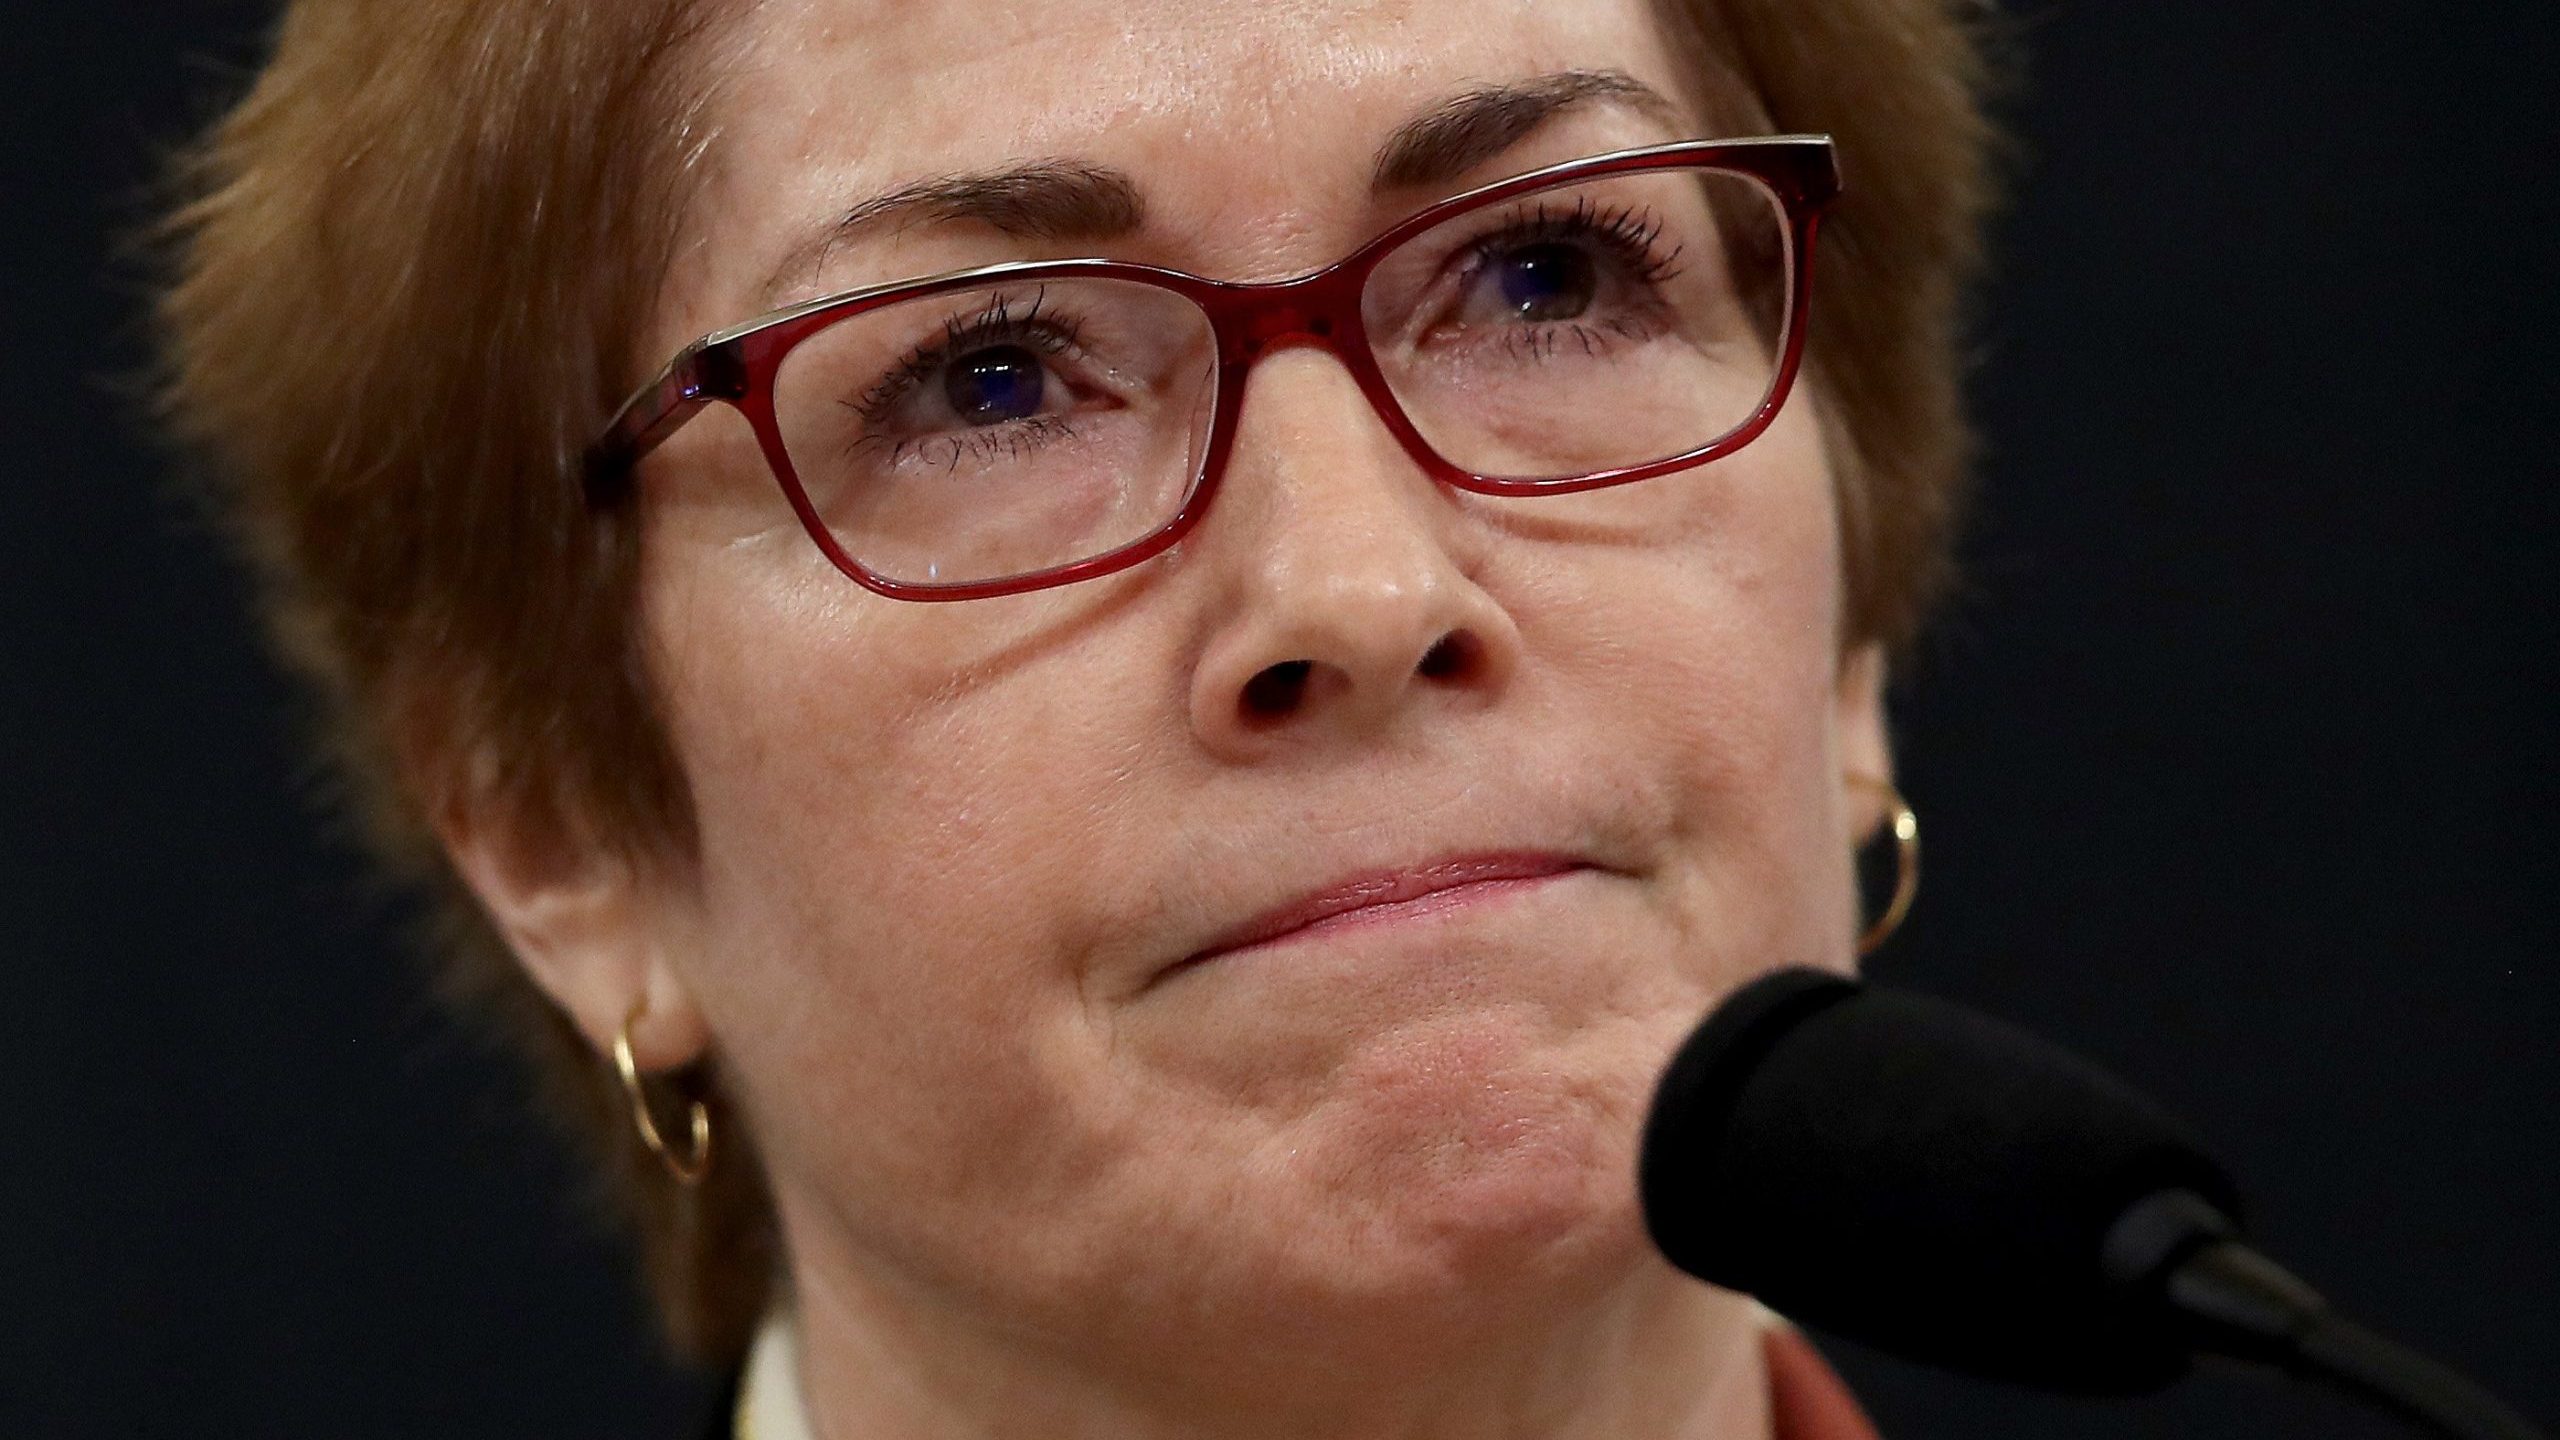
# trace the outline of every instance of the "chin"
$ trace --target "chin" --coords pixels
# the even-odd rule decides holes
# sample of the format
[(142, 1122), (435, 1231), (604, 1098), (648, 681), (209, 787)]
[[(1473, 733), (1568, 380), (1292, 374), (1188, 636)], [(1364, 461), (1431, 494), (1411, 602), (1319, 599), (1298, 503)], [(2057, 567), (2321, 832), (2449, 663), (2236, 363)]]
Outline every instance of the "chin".
[(1602, 1292), (1649, 1256), (1634, 1184), (1636, 1138), (1655, 1069), (1599, 1044), (1580, 1054), (1521, 1046), (1477, 1017), (1432, 1037), (1404, 1035), (1390, 1053), (1347, 1066), (1342, 1087), (1312, 1116), (1295, 1154), (1310, 1252), (1297, 1257), (1346, 1301), (1369, 1303), (1388, 1313), (1452, 1306), (1497, 1313), (1507, 1302), (1546, 1308), (1578, 1291)]

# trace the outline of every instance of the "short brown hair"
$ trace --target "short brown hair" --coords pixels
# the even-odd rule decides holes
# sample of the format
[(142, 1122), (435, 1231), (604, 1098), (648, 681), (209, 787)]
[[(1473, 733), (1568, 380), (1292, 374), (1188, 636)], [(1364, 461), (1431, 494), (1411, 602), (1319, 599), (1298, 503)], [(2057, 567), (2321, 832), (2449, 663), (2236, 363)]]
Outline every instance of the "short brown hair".
[[(637, 538), (628, 516), (587, 510), (577, 482), (582, 447), (633, 384), (704, 129), (699, 37), (726, 7), (712, 0), (563, 5), (536, 0), (297, 0), (249, 94), (189, 154), (167, 230), (174, 270), (162, 304), (173, 423), (215, 461), (217, 499), (254, 566), (279, 652), (313, 687), (346, 805), (385, 861), (438, 896), (440, 972), (453, 994), (512, 1034), (636, 1226), (670, 1334), (681, 1349), (716, 1360), (740, 1354), (767, 1299), (776, 1257), (770, 1204), (734, 1116), (723, 1116), (724, 1160), (700, 1192), (674, 1188), (633, 1138), (614, 1080), (574, 1027), (527, 977), (445, 864), (434, 822), (466, 801), (646, 861), (691, 853), (688, 794), (654, 707), (636, 625)], [(1662, 0), (1701, 62), (1734, 70), (1777, 128), (1835, 133), (1849, 190), (1825, 230), (1810, 352), (1840, 482), (1848, 642), (1907, 643), (1941, 588), (1969, 454), (1959, 395), (1959, 314), (1991, 188), (1981, 42), (1964, 0)]]

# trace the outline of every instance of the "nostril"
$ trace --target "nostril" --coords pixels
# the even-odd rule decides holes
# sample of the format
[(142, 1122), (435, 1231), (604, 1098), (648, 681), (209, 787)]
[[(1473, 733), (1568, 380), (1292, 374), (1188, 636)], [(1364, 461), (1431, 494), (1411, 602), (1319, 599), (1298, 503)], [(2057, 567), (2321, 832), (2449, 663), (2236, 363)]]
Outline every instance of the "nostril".
[(1274, 664), (1257, 673), (1243, 687), (1241, 707), (1249, 719), (1264, 720), (1282, 718), (1294, 712), (1302, 703), (1312, 669), (1312, 662), (1299, 660)]
[(1445, 636), (1428, 650), (1417, 665), (1417, 674), (1428, 679), (1442, 679), (1462, 677), (1474, 667), (1476, 657), (1474, 643), (1465, 635), (1454, 632)]

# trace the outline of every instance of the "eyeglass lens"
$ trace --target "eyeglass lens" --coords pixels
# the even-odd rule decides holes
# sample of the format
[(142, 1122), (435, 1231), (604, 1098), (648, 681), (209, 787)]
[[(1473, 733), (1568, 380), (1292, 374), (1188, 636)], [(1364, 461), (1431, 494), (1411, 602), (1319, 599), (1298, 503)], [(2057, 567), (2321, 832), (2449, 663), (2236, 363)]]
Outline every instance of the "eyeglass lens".
[[(775, 411), (791, 466), (813, 506), (846, 552), (884, 579), (925, 585), (992, 581), (1078, 563), (1138, 542), (1173, 520), (1199, 481), (1217, 386), (1217, 344), (1208, 316), (1187, 297), (1140, 281), (1078, 278), (991, 284), (860, 312), (799, 342), (776, 374)], [(1456, 215), (1382, 255), (1362, 291), (1362, 319), (1378, 366), (1413, 426), (1443, 459), (1475, 475), (1518, 480), (1573, 478), (1695, 452), (1745, 424), (1767, 399), (1784, 349), (1791, 276), (1785, 212), (1765, 185), (1730, 172), (1678, 167), (1554, 187)]]

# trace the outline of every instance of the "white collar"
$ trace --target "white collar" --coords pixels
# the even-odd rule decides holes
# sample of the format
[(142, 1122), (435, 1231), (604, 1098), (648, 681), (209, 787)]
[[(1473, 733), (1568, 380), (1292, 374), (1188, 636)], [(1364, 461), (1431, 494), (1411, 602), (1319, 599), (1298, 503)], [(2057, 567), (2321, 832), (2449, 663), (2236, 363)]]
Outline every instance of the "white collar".
[(750, 1352), (734, 1414), (733, 1429), (737, 1440), (815, 1440), (800, 1384), (800, 1342), (792, 1308), (786, 1304), (775, 1306), (760, 1327)]

